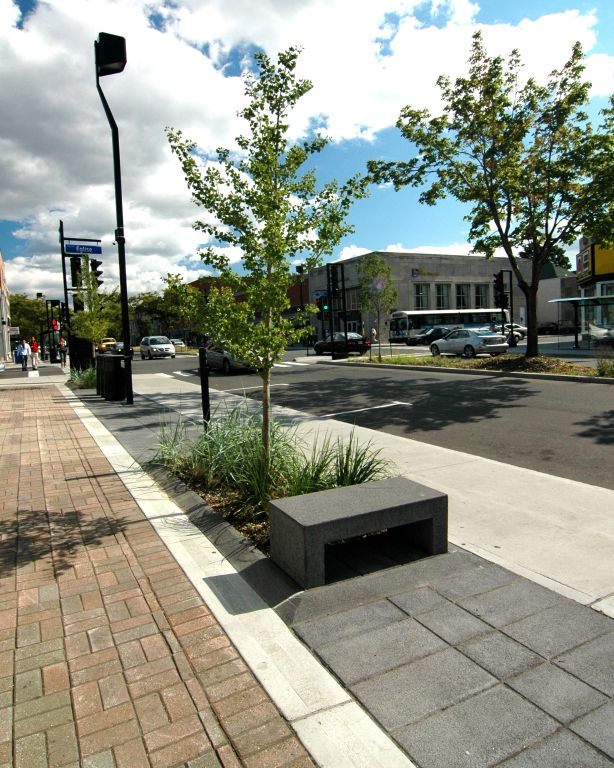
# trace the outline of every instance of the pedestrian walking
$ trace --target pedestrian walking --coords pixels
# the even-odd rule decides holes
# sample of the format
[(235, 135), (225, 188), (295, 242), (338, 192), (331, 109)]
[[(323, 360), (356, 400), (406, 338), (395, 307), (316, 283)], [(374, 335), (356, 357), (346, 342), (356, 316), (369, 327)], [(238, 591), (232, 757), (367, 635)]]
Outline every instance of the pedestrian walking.
[(31, 350), (30, 346), (25, 339), (21, 339), (17, 347), (17, 358), (21, 358), (22, 367), (22, 371), (27, 371), (28, 359), (31, 354)]
[(371, 338), (373, 343), (377, 342), (377, 331), (375, 327), (374, 326), (371, 330)]
[(67, 351), (67, 347), (66, 340), (62, 336), (59, 341), (59, 349), (61, 368), (65, 369), (66, 365)]
[(34, 336), (32, 335), (30, 343), (31, 354), (30, 354), (32, 366), (32, 370), (37, 370), (38, 366), (39, 354), (39, 346)]

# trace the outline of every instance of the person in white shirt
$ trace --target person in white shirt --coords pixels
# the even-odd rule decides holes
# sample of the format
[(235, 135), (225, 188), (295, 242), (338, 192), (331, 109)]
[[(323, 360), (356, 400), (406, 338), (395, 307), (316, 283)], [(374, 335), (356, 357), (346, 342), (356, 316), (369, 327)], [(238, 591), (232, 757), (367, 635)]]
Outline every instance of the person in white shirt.
[(31, 356), (31, 347), (25, 339), (21, 339), (21, 348), (22, 370), (27, 371), (28, 358)]

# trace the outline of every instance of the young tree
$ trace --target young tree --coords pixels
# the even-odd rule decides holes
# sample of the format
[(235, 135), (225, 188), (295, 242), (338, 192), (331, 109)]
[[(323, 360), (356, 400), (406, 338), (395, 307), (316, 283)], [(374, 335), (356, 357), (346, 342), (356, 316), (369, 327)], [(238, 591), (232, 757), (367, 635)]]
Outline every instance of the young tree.
[(84, 266), (81, 279), (82, 283), (81, 288), (76, 294), (77, 298), (83, 303), (84, 309), (70, 314), (70, 329), (73, 336), (83, 339), (94, 344), (104, 337), (111, 335), (115, 338), (119, 338), (121, 327), (121, 308), (118, 288), (108, 291), (99, 291), (96, 276), (89, 267), (89, 260), (84, 260)]
[[(607, 136), (607, 126), (594, 130), (584, 110), (590, 85), (582, 80), (584, 54), (577, 43), (569, 60), (560, 71), (554, 71), (544, 86), (531, 79), (522, 84), (520, 55), (514, 50), (506, 64), (501, 57), (488, 57), (479, 32), (473, 36), (468, 75), (457, 79), (453, 85), (447, 77), (437, 79), (444, 105), (443, 116), (435, 117), (407, 106), (402, 111), (396, 126), (418, 151), (410, 160), (398, 162), (371, 161), (369, 167), (371, 181), (392, 181), (397, 189), (407, 185), (424, 187), (419, 201), (433, 205), (448, 194), (471, 206), (466, 218), (470, 223), (469, 239), (475, 251), (491, 257), (498, 247), (504, 249), (516, 280), (527, 300), (527, 357), (538, 354), (536, 306), (539, 280), (545, 263), (575, 241), (579, 234), (613, 237), (612, 190), (607, 185), (613, 162), (611, 133)], [(519, 259), (530, 260), (532, 267), (529, 279), (525, 280), (518, 267)]]
[[(307, 271), (315, 267), (352, 228), (345, 221), (354, 198), (365, 196), (365, 184), (355, 177), (341, 186), (335, 180), (318, 187), (314, 169), (301, 170), (306, 162), (325, 147), (328, 140), (318, 134), (300, 143), (292, 143), (288, 136), (288, 114), (297, 103), (312, 87), (311, 82), (297, 78), (295, 70), (299, 49), (291, 48), (279, 54), (276, 65), (264, 52), (256, 53), (257, 73), (243, 76), (248, 105), (238, 114), (247, 122), (248, 132), (237, 138), (239, 152), (219, 148), (216, 160), (200, 164), (195, 144), (183, 138), (181, 131), (167, 128), (167, 134), (172, 150), (179, 157), (193, 201), (209, 215), (195, 222), (194, 227), (207, 235), (211, 244), (201, 252), (202, 261), (218, 270), (218, 287), (210, 291), (207, 307), (209, 330), (214, 339), (225, 344), (231, 353), (256, 368), (262, 379), (263, 449), (269, 460), (270, 380), (272, 367), (282, 356), (288, 343), (298, 340), (304, 331), (283, 315), (289, 306), (288, 289), (292, 281), (291, 262), (299, 257)], [(233, 270), (228, 255), (219, 247), (219, 243), (240, 249), (242, 254), (242, 274)]]
[(359, 282), (360, 302), (362, 307), (376, 316), (376, 327), (378, 347), (378, 360), (381, 360), (381, 314), (387, 315), (396, 303), (398, 299), (398, 294), (392, 282), (392, 271), (388, 263), (376, 253), (370, 253), (357, 260), (356, 267)]

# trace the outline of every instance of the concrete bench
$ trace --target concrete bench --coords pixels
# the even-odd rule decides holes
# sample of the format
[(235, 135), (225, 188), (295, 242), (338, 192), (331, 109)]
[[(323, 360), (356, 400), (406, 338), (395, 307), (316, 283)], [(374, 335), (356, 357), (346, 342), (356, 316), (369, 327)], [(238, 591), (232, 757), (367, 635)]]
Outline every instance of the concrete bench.
[(302, 587), (307, 588), (325, 584), (325, 545), (395, 528), (412, 544), (432, 554), (447, 553), (447, 521), (448, 499), (447, 495), (403, 477), (395, 477), (354, 486), (343, 487), (269, 502), (271, 558)]

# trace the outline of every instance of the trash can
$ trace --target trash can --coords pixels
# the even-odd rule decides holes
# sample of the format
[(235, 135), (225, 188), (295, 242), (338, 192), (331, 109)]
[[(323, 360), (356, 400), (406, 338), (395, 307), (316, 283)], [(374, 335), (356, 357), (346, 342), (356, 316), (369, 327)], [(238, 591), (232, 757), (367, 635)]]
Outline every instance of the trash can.
[(123, 355), (98, 355), (96, 358), (96, 386), (97, 394), (105, 399), (114, 401), (125, 399), (125, 372), (124, 359)]

